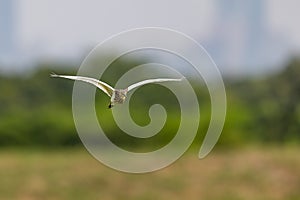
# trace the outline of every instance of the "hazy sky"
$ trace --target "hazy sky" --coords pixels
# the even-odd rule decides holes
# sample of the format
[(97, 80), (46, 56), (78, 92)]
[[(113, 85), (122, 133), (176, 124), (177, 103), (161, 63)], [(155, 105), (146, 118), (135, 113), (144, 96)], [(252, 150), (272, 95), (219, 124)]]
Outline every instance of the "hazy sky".
[[(228, 65), (237, 66), (233, 69), (239, 70), (241, 66), (250, 66), (259, 64), (266, 65), (272, 65), (283, 60), (291, 52), (300, 52), (300, 26), (296, 24), (300, 17), (300, 0), (260, 0), (253, 0), (256, 4), (245, 0), (190, 0), (186, 1), (160, 0), (145, 1), (139, 0), (118, 1), (114, 0), (107, 1), (95, 0), (62, 0), (58, 1), (52, 0), (14, 0), (15, 2), (13, 10), (17, 47), (24, 57), (74, 58), (78, 57), (95, 45), (116, 33), (129, 29), (148, 26), (163, 27), (174, 29), (189, 35), (208, 48), (212, 56), (220, 67), (225, 69)], [(259, 49), (268, 52), (264, 58), (250, 53), (253, 48), (252, 53)], [(253, 56), (254, 63), (246, 57)], [(257, 10), (261, 11), (256, 18)], [(241, 51), (240, 56), (234, 56)], [(222, 11), (224, 16), (220, 18)], [(277, 57), (282, 57), (280, 61)]]
[(34, 43), (47, 42), (47, 51), (58, 55), (62, 51), (74, 51), (74, 48), (78, 49), (78, 46), (94, 45), (112, 35), (125, 30), (139, 27), (150, 26), (156, 26), (172, 28), (189, 34), (193, 37), (201, 37), (201, 35), (208, 33), (213, 16), (213, 9), (210, 1), (160, 1), (156, 0), (152, 1), (142, 1), (138, 0), (132, 1), (97, 1), (89, 0), (85, 1), (79, 0), (68, 0), (56, 1), (46, 0), (42, 1), (38, 0), (25, 0), (20, 3), (21, 26), (20, 28), (22, 40), (27, 46)]

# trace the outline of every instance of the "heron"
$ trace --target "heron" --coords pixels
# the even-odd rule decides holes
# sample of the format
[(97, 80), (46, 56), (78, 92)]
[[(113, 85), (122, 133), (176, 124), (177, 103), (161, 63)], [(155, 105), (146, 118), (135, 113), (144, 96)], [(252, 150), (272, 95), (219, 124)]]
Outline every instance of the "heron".
[(108, 108), (112, 108), (113, 106), (117, 104), (121, 104), (125, 102), (127, 95), (127, 93), (138, 87), (142, 86), (146, 84), (155, 83), (167, 82), (174, 81), (182, 81), (183, 77), (179, 79), (163, 78), (148, 79), (133, 84), (124, 89), (117, 89), (102, 81), (98, 80), (94, 78), (80, 76), (60, 75), (58, 75), (53, 73), (49, 76), (54, 77), (63, 78), (72, 80), (85, 82), (91, 84), (95, 86), (101, 90), (111, 98), (110, 101)]

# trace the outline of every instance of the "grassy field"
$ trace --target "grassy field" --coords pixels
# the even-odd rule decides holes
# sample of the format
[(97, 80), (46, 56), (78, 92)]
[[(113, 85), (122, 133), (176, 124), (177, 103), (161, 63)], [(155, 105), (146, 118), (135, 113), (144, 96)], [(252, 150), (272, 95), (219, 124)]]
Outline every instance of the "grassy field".
[(196, 152), (189, 152), (172, 165), (162, 170), (153, 173), (143, 174), (127, 174), (115, 171), (104, 166), (92, 157), (86, 150), (78, 148), (57, 151), (35, 150), (24, 150), (4, 149), (0, 150), (0, 199), (20, 199), (24, 200), (47, 199), (131, 199), (224, 199), (232, 200), (237, 199), (300, 199), (300, 148), (294, 147), (249, 147), (244, 149), (220, 150), (215, 151), (203, 160), (198, 160)]

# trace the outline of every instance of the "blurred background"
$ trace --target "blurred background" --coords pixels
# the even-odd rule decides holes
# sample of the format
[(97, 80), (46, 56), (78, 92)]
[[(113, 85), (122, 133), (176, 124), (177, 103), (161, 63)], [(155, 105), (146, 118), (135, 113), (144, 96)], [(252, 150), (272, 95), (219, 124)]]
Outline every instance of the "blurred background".
[[(155, 0), (150, 2), (134, 1), (96, 1), (64, 0), (60, 1), (16, 0), (0, 0), (0, 199), (200, 199), (300, 199), (300, 175), (300, 102), (300, 28), (297, 23), (300, 18), (300, 1), (258, 0), (247, 1), (239, 0), (192, 0), (181, 2)], [(158, 172), (139, 175), (124, 174), (106, 167), (92, 157), (84, 148), (77, 134), (72, 117), (72, 92), (73, 82), (49, 78), (50, 72), (75, 74), (87, 53), (101, 41), (124, 30), (146, 26), (170, 28), (187, 34), (203, 45), (219, 68), (223, 76), (226, 88), (228, 104), (226, 123), (220, 139), (212, 153), (202, 161), (198, 159), (197, 154), (210, 119), (210, 102), (209, 95), (204, 85), (195, 86), (197, 90), (201, 109), (201, 121), (197, 137), (188, 152), (174, 164)], [(98, 91), (96, 96), (99, 121), (102, 119), (110, 139), (121, 147), (137, 151), (146, 151), (163, 146), (172, 139), (177, 130), (179, 121), (176, 112), (168, 119), (167, 124), (157, 138), (141, 141), (128, 137), (115, 127), (108, 110), (103, 110), (110, 100)], [(172, 97), (164, 87), (150, 86), (137, 91), (135, 106), (131, 107), (133, 119), (140, 125), (149, 123), (148, 110), (144, 105), (150, 105), (158, 101), (172, 111), (178, 109), (178, 102), (145, 98), (145, 94), (151, 90)], [(113, 65), (128, 68), (148, 62), (146, 57), (117, 60)], [(111, 78), (113, 84), (122, 73), (114, 67), (107, 72), (106, 76)]]

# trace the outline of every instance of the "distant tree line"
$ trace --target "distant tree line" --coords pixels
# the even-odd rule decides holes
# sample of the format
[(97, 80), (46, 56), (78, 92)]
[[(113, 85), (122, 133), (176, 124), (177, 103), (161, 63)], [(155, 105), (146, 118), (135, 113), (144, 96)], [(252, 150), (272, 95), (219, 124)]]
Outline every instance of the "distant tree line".
[[(0, 146), (73, 146), (81, 143), (75, 128), (72, 116), (72, 81), (54, 80), (48, 77), (53, 70), (52, 64), (42, 67), (38, 67), (36, 72), (30, 76), (24, 78), (20, 76), (0, 76)], [(224, 130), (221, 136), (220, 144), (244, 144), (250, 142), (270, 142), (279, 143), (300, 142), (300, 60), (294, 59), (281, 72), (262, 78), (254, 78), (235, 81), (229, 79), (225, 80), (228, 103), (227, 117)], [(159, 135), (156, 140), (150, 139), (145, 142), (126, 136), (117, 128), (112, 125), (106, 125), (106, 129), (110, 131), (109, 137), (112, 141), (124, 146), (140, 144), (154, 144), (158, 147), (171, 140), (174, 136), (167, 133), (177, 130), (180, 117), (175, 111), (173, 116), (163, 130), (164, 134)], [(145, 97), (144, 91), (140, 89), (137, 93), (137, 102), (133, 109), (133, 119), (140, 125), (149, 123), (147, 112), (148, 107), (144, 108), (143, 103), (152, 104), (157, 100)], [(200, 143), (208, 126), (210, 114), (210, 108), (200, 110), (204, 112), (198, 136), (195, 143)], [(164, 88), (154, 88), (148, 87), (155, 92), (159, 90), (170, 97), (164, 104), (169, 109), (177, 108), (177, 102), (172, 100), (172, 93), (168, 93)], [(109, 99), (98, 92), (96, 96), (97, 104), (97, 110), (107, 106)], [(210, 107), (208, 91), (197, 95), (202, 101), (201, 107)], [(60, 69), (57, 73), (75, 74), (74, 68), (64, 68), (69, 70), (61, 71), (62, 67), (57, 66), (55, 68)], [(103, 112), (109, 120), (111, 116), (108, 110)], [(120, 72), (113, 72), (117, 81)], [(122, 65), (131, 65), (134, 63), (127, 62)]]

